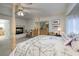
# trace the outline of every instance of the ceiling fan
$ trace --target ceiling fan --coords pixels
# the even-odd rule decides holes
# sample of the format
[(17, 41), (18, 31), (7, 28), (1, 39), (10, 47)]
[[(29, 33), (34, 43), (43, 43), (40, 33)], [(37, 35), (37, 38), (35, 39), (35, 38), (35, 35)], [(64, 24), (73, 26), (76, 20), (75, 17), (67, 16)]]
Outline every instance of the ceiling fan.
[(36, 8), (32, 6), (32, 3), (21, 3), (23, 4), (20, 3), (18, 4), (16, 4), (16, 14), (19, 16), (24, 16), (24, 13), (30, 13), (28, 14), (35, 13), (39, 13), (39, 9)]

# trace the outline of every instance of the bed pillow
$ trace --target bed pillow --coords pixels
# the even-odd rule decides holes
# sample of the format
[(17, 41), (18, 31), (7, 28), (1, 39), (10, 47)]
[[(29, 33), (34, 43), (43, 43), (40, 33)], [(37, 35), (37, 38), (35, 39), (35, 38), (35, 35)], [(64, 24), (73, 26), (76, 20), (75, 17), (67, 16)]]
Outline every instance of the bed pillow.
[(74, 50), (78, 52), (79, 52), (79, 41), (73, 41), (72, 40), (71, 45), (73, 49)]
[(79, 41), (79, 34), (76, 35), (76, 40)]
[(76, 35), (77, 34), (71, 33), (67, 35), (69, 38), (74, 38)]

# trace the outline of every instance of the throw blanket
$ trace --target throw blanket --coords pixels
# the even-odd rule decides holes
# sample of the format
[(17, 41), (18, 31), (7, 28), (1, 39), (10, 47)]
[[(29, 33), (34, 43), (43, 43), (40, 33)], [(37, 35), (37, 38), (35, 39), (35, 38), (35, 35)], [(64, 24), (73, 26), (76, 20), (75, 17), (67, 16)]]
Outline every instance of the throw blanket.
[(66, 46), (64, 45), (64, 41), (62, 37), (50, 36), (45, 35), (41, 35), (36, 37), (35, 37), (21, 43), (17, 44), (16, 48), (14, 50), (10, 55), (11, 56), (74, 56), (79, 55), (79, 53), (73, 50), (70, 46)]

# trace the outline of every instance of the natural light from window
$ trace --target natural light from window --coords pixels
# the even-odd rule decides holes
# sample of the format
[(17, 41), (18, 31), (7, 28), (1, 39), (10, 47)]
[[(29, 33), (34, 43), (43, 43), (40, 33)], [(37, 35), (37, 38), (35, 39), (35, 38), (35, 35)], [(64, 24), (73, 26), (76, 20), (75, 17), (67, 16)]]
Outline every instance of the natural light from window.
[(72, 33), (79, 34), (79, 17), (73, 17), (71, 16), (67, 18), (66, 25), (66, 33), (68, 34)]

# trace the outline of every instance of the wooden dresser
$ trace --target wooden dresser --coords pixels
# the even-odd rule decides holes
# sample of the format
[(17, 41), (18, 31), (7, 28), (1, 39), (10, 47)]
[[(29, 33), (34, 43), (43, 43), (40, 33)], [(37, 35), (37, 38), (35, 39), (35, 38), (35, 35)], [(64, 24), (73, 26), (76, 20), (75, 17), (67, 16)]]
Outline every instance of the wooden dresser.
[(32, 30), (32, 36), (43, 35), (48, 35), (48, 29), (46, 27), (45, 29), (41, 29), (39, 35), (38, 32), (39, 30), (38, 29)]

